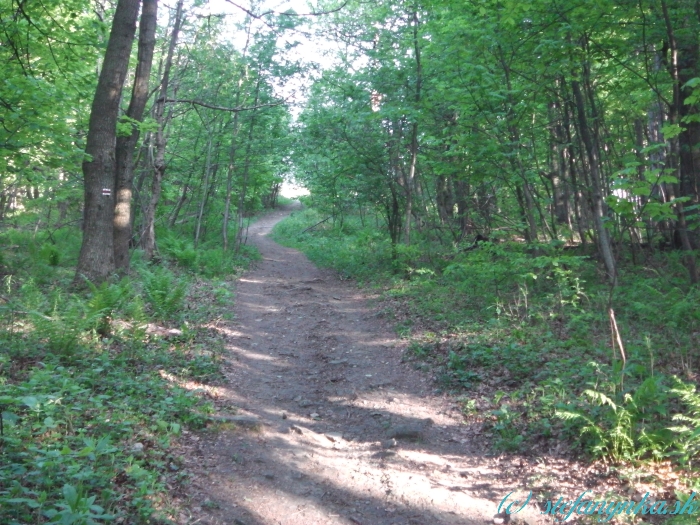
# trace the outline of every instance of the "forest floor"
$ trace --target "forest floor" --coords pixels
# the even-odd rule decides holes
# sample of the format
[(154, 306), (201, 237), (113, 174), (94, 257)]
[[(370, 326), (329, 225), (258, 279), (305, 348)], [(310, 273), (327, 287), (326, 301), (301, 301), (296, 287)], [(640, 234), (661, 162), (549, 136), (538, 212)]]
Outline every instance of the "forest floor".
[[(493, 523), (500, 501), (514, 490), (510, 500), (525, 495), (535, 486), (548, 488), (553, 495), (576, 495), (591, 487), (598, 493), (608, 477), (594, 466), (579, 464), (558, 454), (538, 458), (513, 455), (496, 456), (489, 453), (488, 436), (466, 423), (455, 399), (435, 389), (430, 374), (414, 369), (404, 358), (405, 345), (382, 316), (371, 296), (329, 270), (317, 269), (301, 252), (275, 244), (266, 234), (290, 212), (282, 209), (260, 219), (250, 227), (248, 242), (257, 246), (263, 259), (239, 279), (235, 291), (234, 320), (216, 324), (227, 340), (224, 370), (227, 381), (206, 390), (215, 400), (217, 422), (206, 431), (185, 433), (177, 446), (192, 480), (177, 496), (184, 509), (177, 520), (182, 524), (289, 525), (303, 524), (418, 525)], [(523, 511), (511, 517), (510, 522), (553, 523), (553, 516), (542, 516), (534, 498)]]

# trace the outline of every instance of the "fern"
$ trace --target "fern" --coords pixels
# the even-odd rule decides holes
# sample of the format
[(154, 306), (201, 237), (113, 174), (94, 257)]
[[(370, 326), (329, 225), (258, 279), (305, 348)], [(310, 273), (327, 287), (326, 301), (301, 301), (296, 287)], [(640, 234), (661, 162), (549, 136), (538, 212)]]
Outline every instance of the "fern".
[[(637, 432), (639, 412), (634, 398), (629, 394), (625, 394), (622, 403), (617, 403), (611, 398), (605, 394), (596, 390), (588, 389), (583, 392), (584, 396), (590, 399), (593, 406), (586, 411), (591, 415), (586, 415), (583, 410), (573, 411), (558, 410), (554, 415), (565, 421), (580, 421), (582, 424), (579, 431), (581, 435), (589, 435), (592, 441), (589, 445), (591, 452), (598, 457), (607, 457), (617, 462), (639, 457), (648, 451), (653, 442), (647, 438), (645, 447), (640, 446), (635, 436)], [(598, 410), (593, 409), (598, 406)]]
[(192, 270), (196, 270), (198, 263), (198, 253), (191, 242), (181, 239), (177, 239), (170, 237), (166, 237), (162, 243), (163, 251), (175, 260), (179, 266)]
[(66, 357), (72, 357), (77, 351), (80, 343), (80, 339), (85, 329), (84, 318), (84, 309), (82, 304), (78, 302), (69, 302), (67, 307), (63, 305), (63, 311), (59, 310), (59, 304), (63, 304), (61, 295), (56, 295), (52, 309), (47, 315), (36, 310), (29, 311), (34, 327), (35, 334), (52, 353)]
[(144, 296), (151, 309), (154, 316), (158, 319), (164, 320), (172, 317), (182, 308), (187, 289), (186, 283), (180, 282), (178, 283), (176, 278), (172, 273), (165, 269), (160, 269), (153, 272), (144, 272), (143, 278), (144, 286)]
[(696, 386), (685, 383), (678, 378), (674, 378), (675, 386), (671, 391), (681, 400), (688, 410), (684, 413), (674, 415), (672, 419), (682, 424), (671, 427), (667, 430), (669, 430), (679, 435), (676, 441), (676, 446), (682, 463), (690, 463), (691, 459), (700, 453), (700, 395), (696, 391)]
[(115, 312), (122, 306), (129, 294), (129, 282), (125, 280), (117, 284), (110, 284), (106, 282), (97, 287), (91, 283), (88, 283), (93, 294), (87, 302), (87, 324), (101, 335), (107, 335), (110, 331), (110, 324)]

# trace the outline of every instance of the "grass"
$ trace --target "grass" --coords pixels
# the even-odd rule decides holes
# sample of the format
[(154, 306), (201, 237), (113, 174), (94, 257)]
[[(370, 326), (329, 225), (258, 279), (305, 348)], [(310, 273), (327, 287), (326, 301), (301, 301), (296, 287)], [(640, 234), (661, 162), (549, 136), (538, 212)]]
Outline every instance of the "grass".
[(164, 241), (160, 266), (145, 264), (136, 252), (130, 277), (91, 288), (85, 295), (68, 292), (78, 246), (72, 237), (54, 232), (54, 241), (13, 229), (0, 236), (0, 244), (27, 246), (27, 250), (4, 251), (2, 289), (0, 298), (0, 523), (11, 525), (51, 523), (80, 524), (123, 523), (170, 523), (170, 517), (176, 513), (168, 493), (188, 484), (189, 474), (171, 448), (185, 430), (203, 428), (213, 407), (195, 386), (222, 380), (221, 370), (223, 339), (210, 325), (211, 320), (229, 315), (232, 283), (226, 278), (257, 255), (249, 249), (236, 259), (213, 247), (195, 252), (193, 265), (189, 264), (188, 246), (173, 246)]
[(374, 219), (346, 216), (341, 224), (330, 221), (308, 229), (324, 218), (313, 209), (297, 212), (274, 229), (276, 240), (304, 251), (314, 263), (335, 269), (343, 278), (352, 278), (383, 290), (385, 314), (393, 317), (398, 334), (409, 341), (406, 359), (428, 364), (440, 387), (459, 396), (466, 419), (482, 424), (496, 451), (548, 454), (562, 442), (567, 444), (571, 454), (600, 459), (620, 465), (626, 463), (668, 462), (683, 470), (687, 486), (700, 488), (693, 472), (700, 449), (700, 395), (697, 391), (700, 350), (696, 336), (700, 331), (700, 288), (686, 285), (687, 277), (677, 253), (650, 254), (643, 266), (622, 260), (620, 281), (611, 298), (626, 354), (624, 362), (618, 349), (612, 350), (608, 304), (611, 296), (596, 262), (583, 255), (572, 255), (553, 245), (539, 245), (534, 249), (515, 242), (485, 243), (474, 250), (414, 234), (414, 245), (392, 248), (389, 239), (377, 227)]

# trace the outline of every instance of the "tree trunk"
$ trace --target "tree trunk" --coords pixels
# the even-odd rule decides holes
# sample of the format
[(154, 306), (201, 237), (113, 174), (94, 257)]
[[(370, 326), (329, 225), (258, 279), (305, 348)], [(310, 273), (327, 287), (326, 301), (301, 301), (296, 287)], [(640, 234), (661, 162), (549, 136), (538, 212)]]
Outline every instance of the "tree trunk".
[(169, 85), (170, 72), (181, 25), (184, 0), (178, 0), (174, 25), (164, 69), (159, 96), (156, 105), (155, 118), (158, 124), (155, 140), (156, 151), (154, 163), (151, 197), (144, 214), (144, 233), (141, 239), (141, 246), (144, 251), (144, 259), (149, 260), (153, 257), (156, 248), (155, 227), (155, 215), (160, 196), (162, 180), (165, 172), (165, 150), (166, 144), (165, 129), (166, 125), (165, 106)]
[[(116, 150), (116, 202), (114, 216), (114, 253), (116, 269), (123, 271), (128, 271), (129, 263), (129, 246), (132, 235), (132, 201), (134, 166), (134, 150), (138, 141), (140, 132), (138, 126), (133, 126), (131, 135), (117, 137)], [(155, 33), (157, 22), (157, 0), (143, 0), (139, 31), (138, 58), (131, 100), (126, 115), (130, 119), (141, 122), (148, 97), (148, 85), (151, 71), (155, 42)]]
[[(228, 250), (228, 229), (229, 225), (231, 197), (233, 189), (233, 178), (235, 170), (235, 165), (237, 149), (237, 138), (240, 130), (239, 115), (237, 111), (233, 117), (233, 129), (231, 141), (231, 146), (229, 152), (229, 160), (227, 170), (227, 178), (224, 211), (222, 228), (223, 248), (224, 252)], [(239, 82), (239, 88), (236, 97), (235, 106), (239, 107), (242, 82)]]
[(683, 21), (680, 25), (679, 31), (675, 32), (672, 26), (666, 2), (662, 2), (669, 44), (670, 57), (667, 57), (667, 67), (673, 81), (673, 99), (671, 111), (671, 122), (682, 125), (682, 131), (678, 136), (679, 143), (680, 195), (690, 197), (692, 203), (697, 204), (700, 199), (700, 113), (696, 104), (687, 104), (686, 100), (693, 92), (694, 88), (686, 84), (700, 75), (700, 41), (698, 35), (700, 29), (691, 16), (685, 16), (681, 13)]
[[(245, 207), (245, 200), (247, 192), (249, 180), (250, 162), (251, 150), (257, 110), (253, 110), (251, 117), (245, 155), (245, 162), (242, 183), (239, 193), (237, 212), (237, 228), (235, 246), (235, 253), (239, 254), (243, 239), (243, 222)], [(253, 106), (257, 106), (259, 101), (261, 78), (258, 74), (255, 90), (254, 101)]]
[[(410, 149), (410, 162), (408, 175), (405, 182), (406, 198), (405, 220), (404, 227), (404, 244), (410, 244), (410, 234), (412, 215), (413, 200), (417, 163), (417, 158), (419, 146), (418, 139), (418, 122), (414, 121), (412, 127)], [(419, 22), (418, 15), (418, 6), (414, 5), (412, 16), (413, 22), (413, 36), (414, 54), (416, 65), (415, 108), (417, 112), (421, 99), (422, 73), (422, 66), (419, 42), (418, 27)], [(418, 117), (414, 115), (414, 120)]]
[(588, 160), (592, 187), (590, 196), (592, 204), (593, 220), (600, 252), (605, 264), (609, 282), (614, 285), (617, 277), (616, 266), (608, 233), (604, 223), (605, 210), (603, 201), (602, 184), (600, 172), (599, 155), (591, 136), (587, 118), (584, 99), (578, 81), (571, 81), (572, 89), (577, 110), (581, 139), (585, 147)]
[(202, 196), (198, 212), (195, 230), (194, 244), (195, 248), (198, 246), (201, 232), (201, 226), (208, 194), (209, 192), (209, 182), (212, 166), (211, 162), (212, 144), (214, 137), (210, 132), (208, 140), (204, 182), (202, 186)]
[(567, 173), (567, 165), (563, 146), (566, 142), (559, 114), (559, 104), (555, 101), (550, 107), (549, 115), (551, 124), (550, 127), (550, 137), (551, 173), (550, 178), (552, 187), (553, 209), (553, 217), (557, 224), (570, 224), (570, 216), (568, 194), (566, 190), (566, 185), (568, 180)]
[(86, 154), (90, 157), (83, 162), (85, 204), (83, 238), (74, 283), (84, 278), (94, 282), (101, 282), (115, 271), (113, 235), (115, 171), (116, 126), (120, 101), (136, 29), (136, 22), (140, 0), (119, 0), (117, 6), (101, 72), (92, 105), (87, 138)]
[(453, 180), (453, 186), (455, 198), (455, 202), (457, 206), (457, 217), (459, 225), (459, 241), (463, 240), (472, 233), (470, 226), (468, 199), (469, 195), (469, 184), (461, 178)]
[[(231, 142), (231, 146), (229, 152), (229, 160), (227, 168), (227, 178), (225, 202), (222, 229), (223, 248), (225, 252), (228, 250), (228, 231), (230, 216), (231, 197), (233, 189), (233, 181), (237, 149), (237, 140), (240, 128), (239, 119), (239, 112), (235, 112), (233, 118), (233, 128)], [(249, 70), (247, 65), (242, 68), (235, 100), (235, 107), (239, 107), (242, 93), (243, 81), (248, 78)], [(248, 24), (247, 28), (246, 41), (241, 58), (246, 59), (251, 36), (252, 25)]]
[(520, 148), (521, 140), (520, 131), (515, 119), (514, 110), (516, 103), (513, 96), (513, 91), (511, 79), (511, 69), (499, 45), (499, 60), (503, 69), (506, 83), (507, 93), (507, 99), (506, 118), (510, 141), (515, 150), (513, 155), (508, 155), (512, 170), (522, 178), (522, 182), (516, 182), (516, 195), (521, 208), (523, 218), (527, 225), (525, 236), (527, 243), (536, 242), (538, 238), (537, 226), (534, 214), (534, 206), (532, 192), (530, 188), (530, 184), (526, 175), (520, 152)]

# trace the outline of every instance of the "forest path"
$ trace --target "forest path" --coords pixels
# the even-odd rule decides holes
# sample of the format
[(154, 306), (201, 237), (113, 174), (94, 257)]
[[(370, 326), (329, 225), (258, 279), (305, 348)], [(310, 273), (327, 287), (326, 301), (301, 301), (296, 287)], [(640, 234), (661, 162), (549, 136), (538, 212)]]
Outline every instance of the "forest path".
[(457, 410), (447, 397), (433, 393), (428, 376), (402, 363), (401, 343), (377, 315), (362, 292), (350, 282), (341, 281), (333, 272), (316, 268), (301, 252), (274, 243), (266, 234), (290, 211), (277, 211), (251, 225), (248, 239), (258, 247), (264, 259), (237, 281), (235, 299), (235, 320), (221, 330), (227, 331), (228, 354), (225, 368), (229, 383), (219, 390), (219, 405), (236, 406), (240, 425), (223, 425), (219, 432), (191, 435), (186, 467), (195, 473), (189, 492), (191, 516), (180, 516), (184, 523), (236, 525), (314, 525), (318, 524), (403, 525), (491, 523), (500, 499), (516, 488), (503, 481), (495, 458), (485, 458), (473, 446)]

